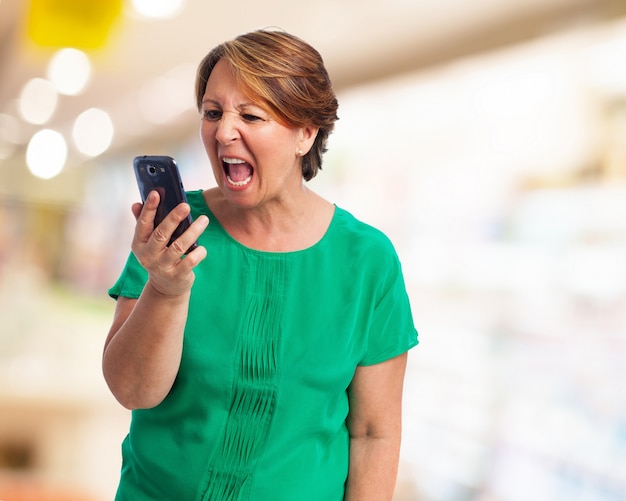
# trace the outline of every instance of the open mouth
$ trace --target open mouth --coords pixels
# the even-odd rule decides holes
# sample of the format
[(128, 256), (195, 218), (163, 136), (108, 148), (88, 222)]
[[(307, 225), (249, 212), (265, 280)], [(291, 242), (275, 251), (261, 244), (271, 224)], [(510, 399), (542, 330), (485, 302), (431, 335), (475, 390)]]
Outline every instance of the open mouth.
[(226, 158), (222, 158), (222, 163), (228, 184), (234, 187), (243, 187), (251, 182), (253, 175), (253, 169), (251, 165), (243, 160), (236, 158), (224, 157)]

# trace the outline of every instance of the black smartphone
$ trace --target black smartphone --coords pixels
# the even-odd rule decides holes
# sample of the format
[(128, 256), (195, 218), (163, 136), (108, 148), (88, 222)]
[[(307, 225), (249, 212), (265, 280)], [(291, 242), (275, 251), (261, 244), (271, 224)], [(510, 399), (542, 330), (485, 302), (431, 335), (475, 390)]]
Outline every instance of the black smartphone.
[[(187, 199), (177, 164), (174, 159), (168, 156), (151, 156), (146, 155), (135, 157), (133, 163), (134, 170), (142, 201), (145, 203), (146, 199), (151, 191), (157, 191), (161, 197), (158, 205), (154, 222), (155, 227), (159, 225), (170, 211), (183, 202), (187, 203)], [(191, 214), (186, 219), (182, 221), (171, 236), (168, 246), (186, 231), (192, 222)], [(197, 243), (193, 243), (185, 253), (185, 255), (197, 247)]]

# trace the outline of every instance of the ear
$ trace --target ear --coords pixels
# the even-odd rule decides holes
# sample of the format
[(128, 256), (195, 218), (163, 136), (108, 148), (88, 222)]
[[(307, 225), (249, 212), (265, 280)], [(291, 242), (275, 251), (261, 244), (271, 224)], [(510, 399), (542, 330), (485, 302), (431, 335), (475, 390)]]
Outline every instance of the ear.
[(305, 156), (312, 147), (317, 136), (319, 129), (318, 127), (310, 126), (305, 126), (300, 129), (300, 131), (296, 149), (302, 151)]

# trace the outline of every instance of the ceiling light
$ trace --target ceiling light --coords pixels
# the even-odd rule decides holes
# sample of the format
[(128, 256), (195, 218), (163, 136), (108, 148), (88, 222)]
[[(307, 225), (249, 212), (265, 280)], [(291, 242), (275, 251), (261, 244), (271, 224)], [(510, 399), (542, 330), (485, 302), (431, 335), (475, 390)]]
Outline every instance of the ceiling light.
[(79, 115), (74, 124), (72, 133), (74, 141), (79, 151), (84, 154), (90, 156), (97, 156), (106, 151), (109, 147), (113, 137), (114, 127), (109, 114), (102, 110), (95, 108), (90, 108)]
[(67, 95), (78, 95), (83, 91), (88, 82), (91, 75), (91, 65), (88, 56), (83, 52), (79, 50), (71, 48), (65, 48), (56, 52), (50, 61), (47, 74), (59, 93)]
[(18, 106), (20, 113), (25, 121), (34, 124), (42, 124), (47, 122), (52, 116), (57, 106), (58, 96), (57, 92), (53, 84), (48, 80), (40, 78), (34, 78), (27, 82), (22, 90)]
[(183, 0), (132, 0), (133, 8), (141, 15), (151, 18), (168, 18), (174, 16), (180, 8), (182, 6)]
[(53, 130), (47, 129), (43, 129), (35, 134), (31, 139), (27, 147), (26, 158), (27, 166), (31, 173), (37, 177), (44, 179), (49, 179), (54, 177), (60, 173), (64, 167), (67, 156), (67, 146), (65, 140), (61, 134)]

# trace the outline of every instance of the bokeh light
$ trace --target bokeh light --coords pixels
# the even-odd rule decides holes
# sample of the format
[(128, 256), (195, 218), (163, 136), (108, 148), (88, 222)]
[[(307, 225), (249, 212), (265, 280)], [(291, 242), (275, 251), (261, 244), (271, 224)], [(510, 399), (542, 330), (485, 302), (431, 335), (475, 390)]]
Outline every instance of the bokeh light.
[(60, 133), (50, 129), (43, 129), (35, 134), (31, 139), (27, 148), (26, 159), (28, 168), (32, 174), (41, 179), (51, 179), (61, 172), (65, 164), (67, 156), (67, 145), (65, 140)]
[(30, 123), (38, 125), (46, 123), (52, 116), (56, 110), (58, 99), (58, 95), (54, 85), (48, 80), (41, 78), (33, 78), (26, 83), (22, 90), (18, 105), (20, 114), (24, 120)]
[(74, 124), (72, 134), (76, 146), (81, 153), (93, 157), (101, 154), (109, 148), (113, 137), (114, 129), (113, 123), (108, 113), (102, 110), (95, 108), (90, 108), (79, 115)]
[(78, 95), (83, 91), (89, 81), (91, 74), (91, 65), (88, 56), (83, 52), (79, 50), (71, 48), (58, 50), (49, 62), (47, 76), (54, 85), (59, 93), (67, 95)]
[(138, 13), (144, 16), (152, 18), (166, 18), (174, 16), (178, 12), (182, 5), (183, 1), (181, 0), (132, 0), (133, 6)]

